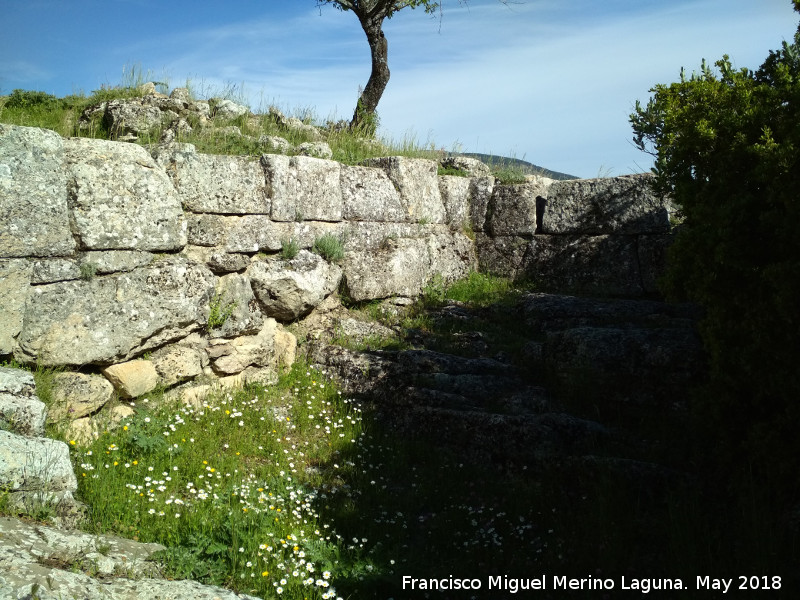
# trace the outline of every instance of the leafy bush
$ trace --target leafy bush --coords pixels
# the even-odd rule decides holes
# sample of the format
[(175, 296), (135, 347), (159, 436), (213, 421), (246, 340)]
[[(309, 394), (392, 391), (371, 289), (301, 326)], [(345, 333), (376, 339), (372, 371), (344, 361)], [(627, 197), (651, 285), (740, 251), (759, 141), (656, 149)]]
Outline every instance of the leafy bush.
[(328, 233), (321, 236), (315, 240), (311, 250), (322, 257), (329, 262), (337, 262), (344, 258), (344, 251), (342, 239), (332, 234)]
[(7, 99), (5, 105), (8, 108), (29, 108), (37, 106), (43, 106), (49, 108), (56, 108), (60, 106), (61, 102), (56, 96), (40, 91), (28, 91), (20, 89), (14, 89)]
[(216, 293), (209, 303), (209, 314), (206, 326), (207, 330), (209, 331), (223, 326), (227, 320), (233, 313), (236, 307), (235, 301), (225, 304), (223, 302), (223, 293)]
[(708, 423), (722, 451), (718, 454), (733, 466), (757, 460), (759, 477), (767, 477), (766, 487), (787, 492), (794, 486), (799, 451), (796, 428), (800, 412), (800, 375), (796, 363), (800, 324), (796, 316), (800, 292), (800, 146), (800, 28), (793, 42), (771, 53), (758, 70), (734, 69), (726, 56), (716, 63), (717, 73), (704, 62), (700, 71), (669, 85), (657, 85), (646, 107), (638, 103), (631, 118), (637, 146), (654, 155), (657, 191), (670, 193), (680, 206), (685, 218), (669, 256), (669, 269), (662, 286), (672, 298), (695, 300), (706, 309), (702, 332), (711, 363), (711, 384), (699, 400), (703, 423)]

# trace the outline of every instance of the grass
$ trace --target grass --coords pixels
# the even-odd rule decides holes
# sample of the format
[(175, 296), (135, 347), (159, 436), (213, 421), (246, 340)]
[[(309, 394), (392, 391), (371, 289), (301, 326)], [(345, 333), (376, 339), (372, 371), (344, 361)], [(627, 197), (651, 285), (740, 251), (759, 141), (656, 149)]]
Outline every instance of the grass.
[(335, 263), (341, 261), (344, 257), (344, 245), (341, 238), (333, 234), (327, 233), (315, 239), (311, 250), (322, 257), (327, 261)]
[[(154, 74), (135, 65), (124, 67), (120, 84), (105, 84), (88, 94), (81, 92), (61, 98), (37, 91), (15, 90), (7, 96), (0, 96), (0, 123), (51, 129), (63, 137), (73, 136), (106, 139), (113, 139), (113, 133), (107, 129), (102, 120), (102, 115), (97, 115), (84, 127), (79, 127), (79, 118), (85, 109), (107, 101), (140, 97), (139, 87), (143, 84), (155, 80)], [(257, 156), (274, 150), (258, 140), (263, 136), (276, 136), (285, 138), (293, 147), (306, 142), (318, 141), (310, 132), (281, 126), (268, 110), (257, 110), (251, 115), (229, 120), (215, 119), (207, 126), (199, 127), (197, 122), (190, 119), (193, 131), (187, 134), (178, 134), (175, 141), (193, 144), (200, 153)], [(316, 127), (323, 139), (331, 147), (333, 160), (350, 165), (357, 165), (370, 158), (390, 156), (401, 156), (439, 161), (448, 153), (429, 139), (423, 142), (411, 131), (398, 140), (374, 135), (368, 130), (352, 130), (348, 127), (320, 118), (308, 106), (284, 112)], [(221, 90), (197, 86), (188, 80), (185, 84), (194, 99), (221, 97), (243, 104), (247, 104), (242, 86), (228, 86)], [(147, 146), (157, 143), (168, 124), (164, 123), (148, 133), (139, 136), (137, 143)], [(495, 176), (502, 182), (524, 182), (524, 173), (521, 178), (499, 165)], [(156, 82), (156, 90), (166, 94), (169, 90), (168, 81)], [(467, 175), (463, 171), (444, 171), (440, 174)], [(231, 126), (238, 128), (239, 133), (232, 132)]]

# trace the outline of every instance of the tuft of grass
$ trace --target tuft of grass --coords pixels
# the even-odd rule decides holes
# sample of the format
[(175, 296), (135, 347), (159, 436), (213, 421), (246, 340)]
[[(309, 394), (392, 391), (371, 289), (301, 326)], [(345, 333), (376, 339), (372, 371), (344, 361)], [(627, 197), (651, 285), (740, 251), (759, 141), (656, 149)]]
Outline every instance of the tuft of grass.
[(236, 307), (236, 302), (224, 303), (223, 298), (224, 294), (217, 292), (211, 299), (209, 303), (209, 313), (206, 325), (207, 331), (222, 327), (232, 314)]
[(340, 262), (344, 257), (344, 246), (341, 238), (327, 232), (315, 240), (312, 247), (313, 252), (321, 256), (326, 260), (330, 262)]
[(300, 250), (300, 245), (295, 239), (291, 238), (281, 240), (281, 257), (285, 260), (290, 260), (296, 257)]

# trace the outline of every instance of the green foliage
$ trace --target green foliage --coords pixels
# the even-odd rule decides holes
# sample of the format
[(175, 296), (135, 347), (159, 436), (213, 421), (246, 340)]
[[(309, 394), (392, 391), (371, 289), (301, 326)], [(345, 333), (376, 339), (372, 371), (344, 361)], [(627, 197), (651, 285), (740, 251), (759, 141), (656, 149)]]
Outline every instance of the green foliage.
[(673, 196), (685, 217), (669, 256), (669, 269), (662, 286), (672, 298), (695, 300), (706, 309), (702, 332), (711, 363), (711, 383), (700, 401), (705, 419), (722, 439), (723, 454), (734, 464), (745, 455), (756, 461), (769, 486), (786, 491), (794, 486), (798, 452), (796, 425), (800, 416), (800, 374), (796, 362), (800, 325), (797, 316), (800, 282), (800, 127), (800, 28), (792, 43), (772, 52), (757, 71), (733, 68), (727, 56), (716, 62), (716, 71), (703, 61), (700, 71), (669, 85), (657, 85), (646, 107), (638, 103), (631, 118), (637, 146), (655, 156), (656, 188)]
[(315, 240), (311, 251), (321, 256), (326, 260), (330, 262), (337, 262), (343, 259), (344, 255), (344, 247), (343, 240), (333, 234), (326, 233)]
[(206, 327), (208, 331), (222, 327), (232, 314), (236, 307), (235, 302), (223, 303), (224, 293), (218, 292), (211, 298), (209, 305), (209, 313)]
[(80, 278), (85, 281), (89, 281), (93, 279), (96, 275), (97, 271), (97, 265), (93, 263), (81, 263), (79, 267)]
[(281, 240), (281, 257), (285, 260), (290, 260), (296, 257), (300, 250), (300, 245), (295, 239), (291, 238)]
[(5, 107), (10, 109), (17, 108), (22, 109), (36, 107), (44, 107), (50, 109), (61, 108), (62, 102), (56, 96), (40, 91), (28, 91), (20, 89), (14, 89), (6, 100)]

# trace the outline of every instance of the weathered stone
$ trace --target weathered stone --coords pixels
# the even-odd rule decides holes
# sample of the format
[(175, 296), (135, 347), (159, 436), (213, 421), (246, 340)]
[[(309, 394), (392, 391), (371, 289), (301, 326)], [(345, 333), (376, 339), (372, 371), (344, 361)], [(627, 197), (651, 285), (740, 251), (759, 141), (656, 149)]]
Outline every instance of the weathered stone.
[(253, 253), (260, 251), (275, 251), (280, 250), (285, 228), (283, 223), (275, 223), (266, 216), (260, 215), (248, 215), (227, 221), (228, 227), (222, 247), (226, 252)]
[(25, 437), (0, 429), (0, 488), (15, 492), (26, 492), (47, 491), (52, 492), (67, 491), (72, 492), (77, 489), (77, 483), (70, 460), (68, 446), (63, 442), (40, 437)]
[(308, 142), (307, 143), (303, 143), (297, 146), (295, 150), (298, 155), (314, 157), (322, 159), (331, 159), (333, 155), (331, 148), (326, 142)]
[(503, 185), (495, 185), (487, 210), (486, 227), (490, 234), (494, 236), (504, 236), (515, 235), (530, 236), (537, 232), (537, 198), (541, 198), (546, 196), (553, 180), (541, 177), (525, 184)]
[(440, 161), (441, 166), (446, 169), (453, 169), (466, 172), (471, 177), (485, 177), (491, 175), (491, 170), (489, 166), (477, 159), (461, 156), (451, 156), (445, 158)]
[(0, 519), (0, 596), (11, 599), (36, 598), (40, 600), (63, 600), (77, 598), (84, 600), (139, 600), (143, 598), (158, 598), (162, 600), (258, 600), (254, 597), (213, 586), (206, 586), (193, 581), (153, 579), (160, 574), (160, 565), (152, 560), (152, 554), (164, 548), (158, 544), (145, 544), (112, 536), (62, 530), (4, 517)]
[(180, 258), (167, 258), (125, 274), (96, 278), (90, 281), (62, 282), (33, 288), (26, 305), (22, 329), (15, 352), (22, 361), (35, 361), (48, 366), (68, 365), (107, 364), (127, 360), (142, 353), (183, 337), (207, 323), (209, 297), (213, 294), (214, 277), (207, 268)]
[(439, 176), (439, 189), (446, 212), (446, 223), (452, 227), (459, 229), (471, 227), (471, 223), (469, 207), (469, 195), (471, 180), (467, 178), (458, 176)]
[(212, 252), (206, 261), (209, 268), (216, 274), (220, 274), (233, 272), (244, 271), (249, 265), (251, 260), (249, 256), (244, 254), (223, 252)]
[(249, 335), (257, 333), (263, 327), (263, 316), (260, 311), (248, 276), (234, 273), (223, 276), (217, 282), (214, 300), (218, 305), (219, 315), (228, 314), (223, 323), (209, 332), (210, 337), (218, 337), (229, 338), (241, 335)]
[(126, 250), (157, 251), (180, 250), (186, 243), (186, 225), (180, 203), (170, 180), (140, 145), (81, 138), (70, 138), (64, 142), (68, 161), (68, 185), (71, 222), (83, 248), (90, 250)]
[(669, 216), (675, 210), (670, 200), (655, 195), (651, 188), (652, 174), (642, 174), (600, 179), (559, 181), (553, 184), (549, 191), (541, 225), (543, 234), (580, 234), (584, 235), (666, 233), (670, 230)]
[(159, 382), (158, 374), (152, 361), (148, 360), (135, 360), (116, 364), (105, 368), (102, 372), (122, 397), (127, 398), (135, 398), (155, 389)]
[(494, 237), (481, 233), (476, 233), (476, 244), (480, 271), (514, 279), (518, 278), (518, 275), (529, 244), (526, 238), (515, 236), (500, 236)]
[(114, 397), (114, 386), (105, 378), (98, 375), (67, 372), (53, 374), (52, 397), (53, 402), (50, 407), (48, 418), (49, 422), (58, 422), (63, 419), (76, 419), (90, 415), (98, 411)]
[(16, 338), (21, 330), (24, 316), (25, 304), (29, 294), (33, 268), (30, 261), (21, 260), (0, 260), (0, 356), (11, 354), (14, 350)]
[(30, 283), (34, 285), (79, 279), (81, 276), (78, 259), (67, 259), (53, 258), (33, 261), (33, 271), (31, 275)]
[(363, 163), (367, 166), (379, 167), (384, 170), (400, 194), (401, 202), (405, 209), (407, 220), (415, 222), (444, 223), (446, 219), (446, 213), (439, 190), (436, 162), (425, 159), (419, 159), (400, 157), (386, 157), (382, 158), (369, 159)]
[(389, 178), (383, 170), (376, 168), (349, 166), (342, 165), (341, 170), (341, 186), (343, 198), (343, 218), (350, 221), (399, 222), (406, 220), (406, 211), (401, 203), (399, 194)]
[(265, 155), (260, 158), (266, 173), (267, 189), (272, 202), (271, 218), (276, 221), (298, 221), (302, 220), (335, 221), (342, 221), (342, 193), (340, 183), (340, 173), (341, 167), (338, 162), (303, 156)]
[(79, 270), (83, 273), (87, 272), (87, 268), (91, 269), (89, 272), (99, 275), (122, 272), (127, 272), (149, 264), (154, 260), (154, 254), (147, 252), (120, 250), (109, 250), (105, 251), (87, 252), (81, 258), (79, 264)]
[(672, 403), (681, 398), (702, 373), (704, 361), (701, 342), (692, 327), (648, 328), (580, 327), (548, 333), (545, 349), (545, 361), (549, 370), (566, 389), (586, 391), (589, 387), (607, 401), (633, 401), (644, 404)]
[(491, 176), (485, 177), (474, 177), (470, 179), (469, 202), (469, 209), (471, 225), (474, 232), (485, 232), (488, 206), (492, 196), (495, 184), (495, 179)]
[(210, 341), (208, 351), (215, 373), (229, 375), (240, 373), (249, 366), (264, 367), (276, 367), (276, 357), (275, 336), (279, 326), (274, 319), (268, 318), (257, 335), (237, 337), (231, 340), (216, 339)]
[(104, 121), (114, 139), (120, 138), (134, 140), (140, 135), (151, 133), (155, 129), (162, 125), (162, 114), (159, 108), (146, 104), (140, 99), (125, 99), (123, 100), (112, 100), (104, 103)]
[(223, 244), (230, 226), (230, 223), (234, 222), (234, 218), (213, 214), (191, 214), (187, 216), (187, 239), (189, 244), (199, 246), (213, 247)]
[(262, 145), (266, 150), (276, 152), (282, 154), (289, 154), (293, 149), (292, 144), (282, 137), (276, 136), (263, 135), (258, 138), (258, 143)]
[(243, 156), (222, 156), (201, 154), (190, 152), (184, 147), (177, 147), (169, 153), (160, 153), (159, 161), (171, 176), (185, 210), (201, 213), (228, 214), (270, 214), (270, 201), (266, 194), (264, 171), (257, 159)]
[(531, 280), (544, 291), (553, 291), (611, 296), (642, 296), (644, 292), (639, 266), (635, 236), (553, 236), (539, 235), (531, 239), (516, 277)]
[(64, 169), (64, 141), (56, 133), (42, 129), (0, 124), (0, 257), (67, 256), (73, 254), (76, 246), (70, 228), (67, 198), (67, 179)]
[(218, 118), (229, 119), (234, 119), (250, 113), (248, 107), (234, 102), (228, 99), (220, 98), (210, 98), (209, 102), (213, 107), (213, 116)]
[(346, 253), (344, 264), (347, 295), (355, 301), (386, 298), (392, 296), (417, 297), (435, 273), (439, 273), (447, 282), (465, 276), (475, 264), (474, 249), (466, 236), (454, 234), (450, 235), (433, 235), (423, 238), (386, 238), (379, 249), (356, 250)]
[(643, 289), (646, 294), (656, 295), (660, 292), (658, 284), (658, 280), (665, 272), (667, 268), (667, 252), (674, 240), (674, 234), (665, 234), (643, 235), (638, 236), (638, 257)]
[(342, 276), (342, 269), (336, 265), (330, 264), (321, 257), (306, 250), (301, 250), (295, 258), (289, 260), (271, 259), (252, 263), (247, 271), (254, 292), (260, 303), (265, 314), (281, 321), (291, 321), (306, 315), (327, 296), (337, 289)]
[(165, 387), (170, 387), (187, 380), (199, 376), (203, 371), (205, 353), (200, 349), (184, 346), (179, 343), (166, 346), (152, 353), (150, 359), (158, 376), (158, 383)]
[(43, 436), (47, 411), (45, 406), (36, 395), (34, 381), (31, 374), (19, 369), (0, 367), (0, 429), (26, 436)]

